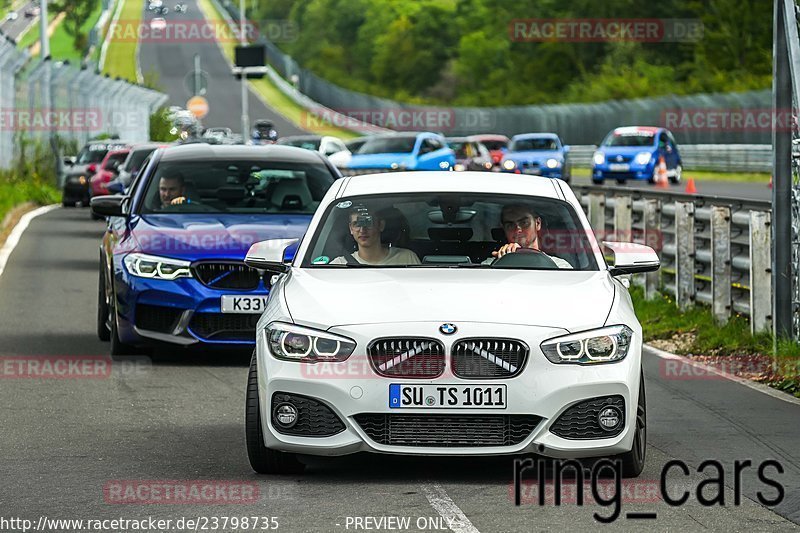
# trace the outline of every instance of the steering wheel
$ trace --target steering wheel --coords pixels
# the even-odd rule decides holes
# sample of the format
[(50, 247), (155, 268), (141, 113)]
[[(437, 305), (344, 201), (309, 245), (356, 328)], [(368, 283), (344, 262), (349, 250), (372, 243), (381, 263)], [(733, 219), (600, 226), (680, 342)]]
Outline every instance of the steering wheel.
[(556, 269), (558, 268), (554, 261), (542, 251), (529, 248), (519, 248), (514, 252), (506, 254), (492, 262), (491, 266), (494, 268), (527, 268)]

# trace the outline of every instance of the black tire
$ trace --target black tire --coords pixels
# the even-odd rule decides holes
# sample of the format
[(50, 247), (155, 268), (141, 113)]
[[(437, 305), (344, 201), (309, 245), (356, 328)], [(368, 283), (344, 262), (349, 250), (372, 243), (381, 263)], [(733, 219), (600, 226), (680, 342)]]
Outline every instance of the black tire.
[(74, 208), (76, 207), (76, 203), (72, 201), (62, 200), (62, 206), (65, 208)]
[(110, 317), (109, 307), (106, 297), (104, 263), (101, 259), (99, 267), (98, 294), (97, 325), (97, 333), (99, 340), (107, 342), (111, 340), (111, 332), (109, 327)]
[(639, 398), (638, 397), (635, 433), (634, 440), (631, 451), (618, 455), (613, 458), (621, 461), (623, 477), (628, 478), (634, 478), (639, 476), (643, 470), (645, 464), (647, 443), (646, 420), (646, 400), (644, 375), (642, 374), (640, 381)]
[(251, 360), (248, 376), (246, 399), (245, 425), (247, 452), (250, 463), (254, 471), (260, 474), (298, 474), (304, 471), (305, 465), (298, 460), (296, 454), (272, 450), (265, 446), (261, 420), (261, 415), (257, 379), (256, 354), (254, 350)]
[(596, 185), (603, 185), (604, 181), (602, 178), (592, 178), (592, 183)]
[(118, 318), (116, 307), (116, 297), (112, 288), (110, 302), (110, 340), (111, 344), (110, 351), (112, 356), (119, 356), (134, 355), (137, 353), (134, 346), (124, 343), (119, 339), (117, 322)]
[(673, 176), (669, 177), (669, 182), (673, 184), (678, 184), (681, 182), (682, 174), (682, 167), (679, 163), (675, 168), (675, 172)]

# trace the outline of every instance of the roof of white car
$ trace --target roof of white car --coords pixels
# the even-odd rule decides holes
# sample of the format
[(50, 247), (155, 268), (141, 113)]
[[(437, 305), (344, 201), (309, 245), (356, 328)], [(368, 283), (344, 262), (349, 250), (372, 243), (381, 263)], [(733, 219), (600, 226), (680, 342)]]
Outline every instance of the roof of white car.
[(471, 192), (501, 194), (516, 194), (554, 198), (562, 198), (558, 185), (553, 179), (534, 176), (508, 173), (484, 172), (420, 171), (416, 172), (395, 172), (353, 176), (347, 179), (345, 187), (339, 192), (339, 196), (367, 195), (376, 194), (426, 192)]

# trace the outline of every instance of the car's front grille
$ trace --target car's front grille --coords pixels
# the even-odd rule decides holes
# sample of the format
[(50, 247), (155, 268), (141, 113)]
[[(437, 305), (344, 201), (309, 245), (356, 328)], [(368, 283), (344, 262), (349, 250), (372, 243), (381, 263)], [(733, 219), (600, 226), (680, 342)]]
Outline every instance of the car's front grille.
[(633, 160), (633, 156), (629, 155), (617, 155), (613, 156), (606, 156), (606, 160), (608, 164), (629, 163)]
[(542, 419), (533, 415), (471, 415), (427, 414), (358, 414), (354, 418), (364, 432), (374, 441), (379, 444), (397, 446), (462, 447), (510, 446), (521, 443), (530, 435)]
[(252, 290), (258, 287), (261, 277), (258, 271), (249, 267), (243, 263), (239, 262), (200, 262), (193, 266), (195, 276), (205, 285), (211, 288), (218, 289)]
[(199, 337), (210, 340), (245, 340), (255, 342), (255, 327), (261, 315), (255, 314), (234, 314), (212, 313), (195, 313), (190, 321), (189, 328)]
[(378, 374), (386, 377), (425, 378), (437, 377), (443, 373), (445, 366), (445, 353), (443, 344), (435, 339), (423, 338), (385, 338), (375, 340), (369, 345), (368, 350), (371, 365)]
[(605, 178), (612, 179), (619, 179), (617, 180), (626, 179), (636, 179), (636, 172), (623, 172), (609, 171), (605, 171), (603, 174)]
[(463, 378), (508, 378), (519, 374), (523, 368), (529, 352), (528, 346), (523, 342), (512, 339), (490, 338), (476, 338), (472, 339), (462, 339), (455, 343), (451, 349), (451, 358), (453, 375)]
[[(550, 427), (550, 432), (566, 439), (596, 439), (613, 437), (622, 432), (625, 426), (625, 402), (623, 397), (619, 395), (595, 398), (581, 402), (569, 408), (563, 413), (558, 418)], [(612, 432), (602, 428), (599, 422), (598, 417), (601, 410), (608, 406), (613, 406), (618, 408), (622, 416), (621, 423)]]
[(169, 307), (145, 304), (138, 304), (135, 308), (135, 326), (142, 330), (164, 333), (172, 333), (175, 329), (182, 314), (183, 310)]
[[(334, 435), (344, 431), (345, 426), (341, 419), (326, 405), (314, 399), (299, 395), (282, 392), (275, 392), (272, 398), (272, 406), (273, 416), (272, 425), (281, 434), (312, 437), (325, 437)], [(292, 404), (298, 411), (297, 420), (292, 427), (286, 428), (276, 421), (274, 415), (275, 407), (284, 403)]]

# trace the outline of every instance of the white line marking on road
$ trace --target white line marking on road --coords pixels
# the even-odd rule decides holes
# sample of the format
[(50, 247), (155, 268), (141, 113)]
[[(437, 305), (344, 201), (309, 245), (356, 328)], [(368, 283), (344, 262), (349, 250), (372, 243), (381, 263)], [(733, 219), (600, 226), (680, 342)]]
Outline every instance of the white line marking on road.
[(423, 484), (422, 489), (431, 506), (444, 518), (449, 528), (456, 533), (480, 533), (463, 512), (453, 501), (448, 495), (442, 486), (435, 484)]
[(5, 243), (0, 250), (0, 276), (1, 276), (7, 264), (9, 257), (17, 245), (23, 233), (33, 219), (61, 206), (54, 204), (38, 208), (23, 215), (13, 229)]
[(644, 348), (660, 358), (668, 360), (679, 360), (683, 361), (687, 364), (738, 383), (765, 394), (773, 397), (796, 405), (800, 405), (800, 399), (786, 393), (776, 390), (771, 387), (743, 378), (719, 371), (711, 366), (695, 361), (690, 358), (664, 351), (654, 347), (645, 344)]

